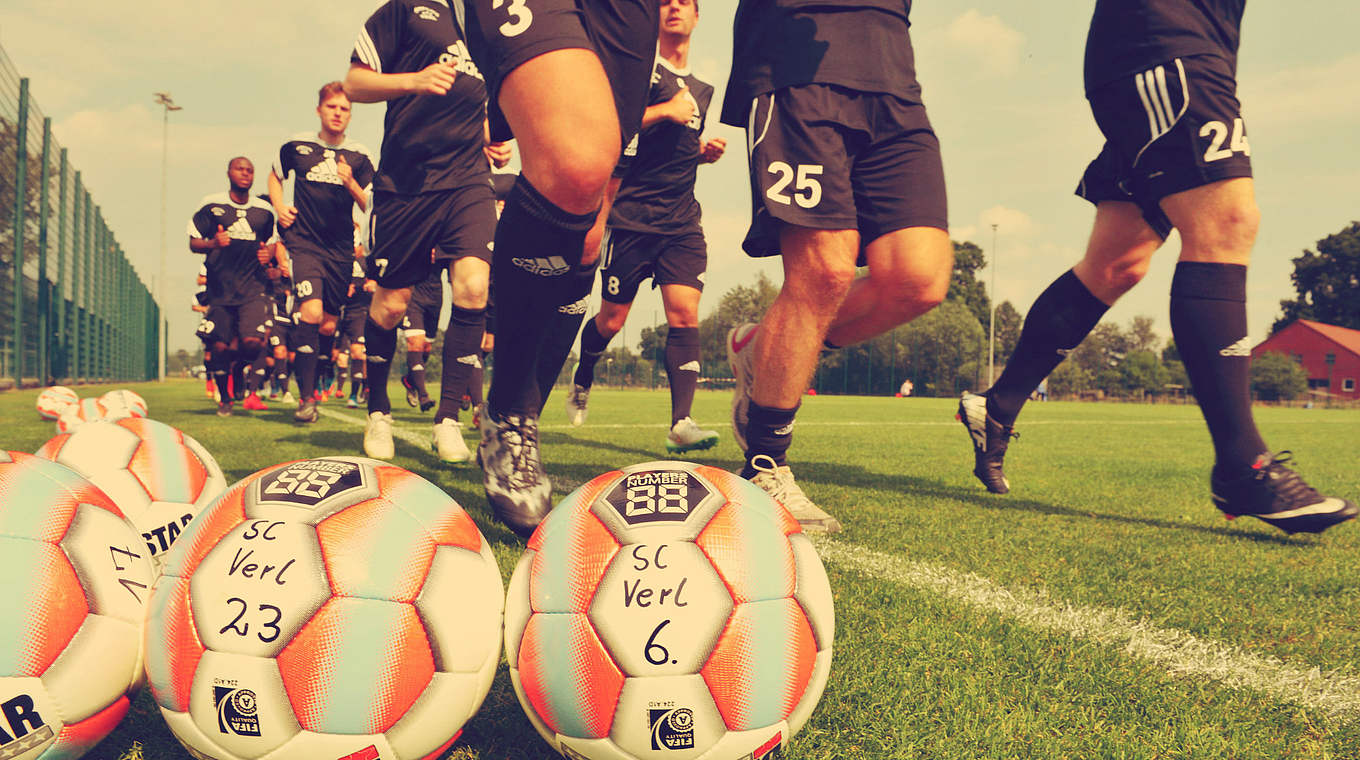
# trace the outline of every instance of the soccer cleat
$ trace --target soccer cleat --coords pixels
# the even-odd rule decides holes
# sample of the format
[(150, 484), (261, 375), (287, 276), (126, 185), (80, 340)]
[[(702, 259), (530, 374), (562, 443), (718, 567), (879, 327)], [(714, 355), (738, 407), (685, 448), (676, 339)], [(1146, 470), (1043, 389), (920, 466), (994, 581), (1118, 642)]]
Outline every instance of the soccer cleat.
[(268, 410), (268, 406), (260, 399), (257, 393), (249, 393), (243, 403), (242, 408), (253, 411), (264, 411)]
[(814, 504), (797, 484), (791, 470), (787, 465), (777, 466), (772, 458), (762, 454), (752, 458), (750, 465), (756, 472), (750, 479), (752, 483), (763, 490), (785, 507), (807, 532), (835, 533), (840, 531), (842, 527), (838, 520)]
[(417, 407), (419, 403), (419, 394), (412, 381), (409, 374), (401, 376), (401, 384), (405, 390), (405, 395), (406, 401), (410, 407)]
[(539, 458), (537, 419), (522, 415), (509, 415), (499, 418), (489, 410), (481, 418), (481, 441), (478, 448), (478, 458), (483, 470), (484, 488), (495, 517), (526, 539), (551, 510), (551, 483), (542, 468)]
[(750, 345), (759, 327), (758, 323), (744, 323), (733, 328), (729, 331), (726, 342), (728, 362), (735, 379), (735, 385), (732, 406), (732, 423), (734, 439), (744, 454), (747, 449), (747, 443), (745, 435), (748, 418), (748, 409), (754, 372), (753, 361), (753, 353), (750, 349)]
[(670, 430), (666, 442), (666, 448), (669, 454), (680, 454), (696, 450), (708, 450), (717, 444), (720, 438), (716, 431), (700, 429), (698, 425), (688, 416), (677, 421)]
[(1309, 485), (1286, 464), (1292, 459), (1292, 452), (1283, 451), (1273, 456), (1263, 452), (1252, 465), (1251, 472), (1240, 478), (1229, 480), (1220, 479), (1216, 473), (1211, 475), (1211, 493), (1214, 503), (1230, 520), (1243, 515), (1255, 517), (1290, 534), (1300, 532), (1319, 533), (1334, 525), (1354, 518), (1358, 511), (1355, 503), (1335, 497), (1325, 497)]
[(956, 418), (964, 424), (972, 440), (975, 456), (974, 474), (991, 493), (1006, 494), (1009, 490), (1009, 484), (1003, 472), (1003, 461), (1010, 439), (1020, 437), (1011, 427), (1003, 426), (986, 413), (986, 396), (964, 392), (961, 397)]
[[(588, 412), (587, 408), (590, 388), (573, 383), (565, 396), (565, 402), (568, 421), (574, 427), (579, 427), (585, 422)], [(577, 371), (573, 369), (573, 378)]]
[(451, 417), (447, 417), (433, 425), (432, 442), (432, 448), (437, 454), (441, 461), (449, 463), (463, 463), (468, 461), (473, 457), (463, 438), (461, 425), (457, 419)]
[(393, 421), (390, 414), (375, 411), (369, 414), (363, 438), (363, 448), (365, 455), (373, 459), (386, 460), (392, 459), (395, 454), (392, 427)]
[(421, 412), (427, 412), (434, 407), (436, 402), (427, 396), (421, 396), (418, 401), (419, 403), (419, 408)]
[(216, 414), (220, 417), (230, 417), (232, 414), (232, 407), (233, 405), (231, 401), (224, 401), (218, 403)]
[(314, 423), (318, 421), (319, 417), (319, 413), (317, 409), (317, 404), (315, 400), (307, 399), (299, 403), (298, 407), (294, 414), (295, 421), (309, 423)]
[(285, 391), (281, 397), (280, 401), (285, 404), (291, 404), (296, 403), (296, 399), (291, 393), (291, 391)]
[(474, 406), (472, 420), (471, 424), (473, 428), (480, 429), (481, 420), (484, 410), (485, 405), (482, 403)]
[(351, 396), (347, 398), (346, 404), (347, 408), (359, 408), (359, 402), (356, 396)]

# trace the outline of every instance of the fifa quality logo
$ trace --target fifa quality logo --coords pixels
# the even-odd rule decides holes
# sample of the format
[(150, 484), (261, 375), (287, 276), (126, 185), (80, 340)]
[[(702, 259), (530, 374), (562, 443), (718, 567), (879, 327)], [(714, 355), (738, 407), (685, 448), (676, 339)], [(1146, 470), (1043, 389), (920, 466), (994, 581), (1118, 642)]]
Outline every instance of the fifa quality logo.
[(252, 690), (231, 686), (213, 685), (213, 697), (216, 710), (219, 730), (223, 734), (241, 736), (261, 736), (258, 714), (258, 707), (256, 695)]
[(651, 728), (651, 749), (656, 750), (673, 750), (690, 749), (695, 746), (695, 720), (693, 710), (686, 708), (664, 707), (649, 707), (649, 720)]

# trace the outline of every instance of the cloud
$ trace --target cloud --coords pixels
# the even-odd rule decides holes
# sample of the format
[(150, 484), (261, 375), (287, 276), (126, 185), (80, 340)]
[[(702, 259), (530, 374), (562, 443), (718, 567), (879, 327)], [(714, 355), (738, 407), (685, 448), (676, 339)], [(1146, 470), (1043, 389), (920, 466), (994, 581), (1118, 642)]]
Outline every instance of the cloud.
[(1335, 124), (1360, 115), (1360, 99), (1338, 95), (1348, 91), (1353, 92), (1360, 77), (1360, 53), (1352, 52), (1323, 64), (1298, 66), (1280, 70), (1264, 77), (1242, 76), (1239, 93), (1249, 125), (1262, 124), (1277, 128), (1294, 125), (1307, 125), (1310, 129), (1322, 124)]
[(992, 77), (1011, 77), (1017, 70), (1026, 41), (1024, 34), (1009, 25), (998, 16), (983, 14), (975, 9), (969, 9), (949, 22), (942, 30), (914, 36), (936, 64), (944, 63), (955, 72), (962, 66), (969, 68), (980, 74)]

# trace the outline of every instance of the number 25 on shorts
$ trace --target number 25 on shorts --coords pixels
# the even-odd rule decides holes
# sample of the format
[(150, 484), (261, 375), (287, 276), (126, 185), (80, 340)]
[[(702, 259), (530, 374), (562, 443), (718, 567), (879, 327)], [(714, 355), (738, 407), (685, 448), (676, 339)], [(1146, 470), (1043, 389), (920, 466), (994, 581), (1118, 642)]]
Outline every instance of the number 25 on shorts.
[[(805, 209), (814, 208), (821, 202), (822, 190), (820, 182), (815, 178), (823, 173), (824, 166), (816, 164), (801, 164), (794, 167), (783, 161), (773, 161), (767, 167), (767, 172), (776, 176), (774, 183), (767, 189), (765, 194), (770, 200), (785, 205), (795, 203)], [(790, 184), (794, 186), (791, 194), (787, 190)]]

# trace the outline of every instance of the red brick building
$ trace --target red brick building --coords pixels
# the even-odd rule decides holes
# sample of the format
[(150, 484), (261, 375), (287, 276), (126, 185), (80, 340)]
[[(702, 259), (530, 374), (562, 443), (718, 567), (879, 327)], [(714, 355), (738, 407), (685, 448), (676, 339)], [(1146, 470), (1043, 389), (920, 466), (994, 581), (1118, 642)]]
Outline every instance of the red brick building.
[(1299, 319), (1272, 335), (1252, 350), (1252, 360), (1267, 352), (1282, 353), (1298, 361), (1308, 374), (1310, 389), (1330, 389), (1335, 396), (1360, 401), (1360, 331), (1307, 320)]

